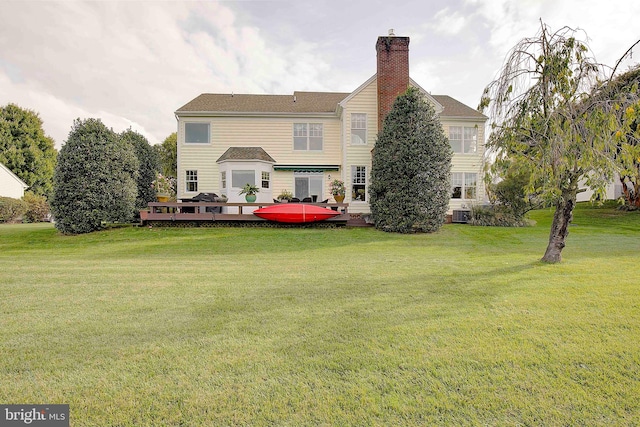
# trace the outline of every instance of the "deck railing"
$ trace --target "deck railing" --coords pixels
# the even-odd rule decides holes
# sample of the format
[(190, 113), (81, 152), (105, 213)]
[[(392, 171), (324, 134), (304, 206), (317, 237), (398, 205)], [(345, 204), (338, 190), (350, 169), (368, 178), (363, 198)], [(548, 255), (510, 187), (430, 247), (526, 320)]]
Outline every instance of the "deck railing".
[[(142, 222), (153, 221), (267, 221), (257, 216), (253, 215), (252, 211), (259, 208), (276, 204), (277, 203), (244, 203), (222, 202), (150, 202), (148, 210), (144, 210), (140, 211), (140, 217)], [(348, 203), (304, 203), (306, 204), (319, 206), (338, 211), (341, 214), (325, 221), (329, 222), (343, 222), (349, 220), (348, 207)]]

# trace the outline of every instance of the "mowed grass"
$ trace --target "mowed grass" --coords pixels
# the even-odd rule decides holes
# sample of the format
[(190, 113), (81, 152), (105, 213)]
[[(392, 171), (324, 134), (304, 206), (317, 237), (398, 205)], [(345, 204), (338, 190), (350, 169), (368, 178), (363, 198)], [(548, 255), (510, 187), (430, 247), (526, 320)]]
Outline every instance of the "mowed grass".
[(447, 225), (435, 235), (394, 235), (370, 229), (303, 229), (225, 228), (198, 229), (140, 228), (118, 229), (74, 237), (60, 235), (49, 225), (0, 225), (0, 403), (70, 403), (72, 426), (361, 425), (634, 426), (640, 423), (640, 214), (579, 206), (561, 265), (548, 265), (538, 262), (545, 250), (552, 211), (532, 212), (536, 226), (516, 229)]

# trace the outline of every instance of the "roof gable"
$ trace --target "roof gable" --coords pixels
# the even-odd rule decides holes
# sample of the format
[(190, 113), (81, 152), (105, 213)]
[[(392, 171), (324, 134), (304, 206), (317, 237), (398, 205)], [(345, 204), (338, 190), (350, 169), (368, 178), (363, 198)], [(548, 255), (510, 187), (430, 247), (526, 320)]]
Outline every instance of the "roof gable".
[(246, 160), (261, 161), (273, 163), (277, 162), (263, 149), (264, 148), (259, 147), (229, 147), (216, 162), (219, 163), (224, 161), (237, 160)]

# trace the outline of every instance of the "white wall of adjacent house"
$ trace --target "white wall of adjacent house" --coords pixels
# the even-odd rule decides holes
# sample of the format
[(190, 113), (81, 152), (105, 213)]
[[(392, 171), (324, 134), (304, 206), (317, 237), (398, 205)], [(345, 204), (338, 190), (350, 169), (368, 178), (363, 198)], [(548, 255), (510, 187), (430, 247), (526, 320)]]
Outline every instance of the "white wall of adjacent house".
[[(339, 118), (315, 117), (265, 117), (180, 117), (178, 123), (178, 198), (192, 197), (199, 192), (214, 192), (218, 194), (224, 193), (220, 187), (220, 169), (216, 161), (229, 147), (262, 147), (279, 165), (307, 165), (340, 164), (341, 155), (340, 138), (340, 122)], [(294, 123), (321, 123), (323, 130), (323, 142), (321, 150), (304, 150), (294, 149)], [(209, 123), (210, 135), (207, 142), (189, 142), (185, 137), (185, 123)], [(291, 172), (278, 172), (274, 177), (273, 195), (277, 196), (282, 189), (292, 190)], [(186, 171), (197, 171), (198, 183), (198, 190), (194, 192), (187, 191), (186, 182)]]
[[(607, 185), (605, 189), (605, 200), (615, 200), (623, 196), (622, 188), (622, 184), (620, 182), (619, 177), (616, 173), (612, 182)], [(591, 201), (594, 192), (586, 186), (585, 179), (579, 183), (579, 190), (585, 190), (581, 191), (577, 194), (577, 202), (584, 202)]]
[(20, 179), (11, 171), (7, 167), (0, 163), (0, 196), (4, 197), (8, 197), (16, 199), (21, 199), (24, 195), (25, 191), (29, 186)]

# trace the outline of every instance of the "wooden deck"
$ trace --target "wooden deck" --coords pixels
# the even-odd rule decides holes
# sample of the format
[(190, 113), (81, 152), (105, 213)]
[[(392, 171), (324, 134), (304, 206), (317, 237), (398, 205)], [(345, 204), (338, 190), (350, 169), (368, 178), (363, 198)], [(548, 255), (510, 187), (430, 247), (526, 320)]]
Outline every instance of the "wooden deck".
[[(232, 203), (210, 202), (152, 202), (148, 204), (149, 210), (142, 210), (140, 214), (142, 224), (173, 225), (180, 223), (194, 225), (205, 225), (209, 223), (232, 223), (236, 222), (273, 223), (253, 215), (252, 211), (259, 208), (276, 204), (277, 203)], [(347, 203), (305, 203), (339, 211), (341, 214), (322, 222), (310, 224), (323, 224), (346, 225), (350, 218)], [(308, 224), (297, 224), (301, 225), (310, 225)]]

